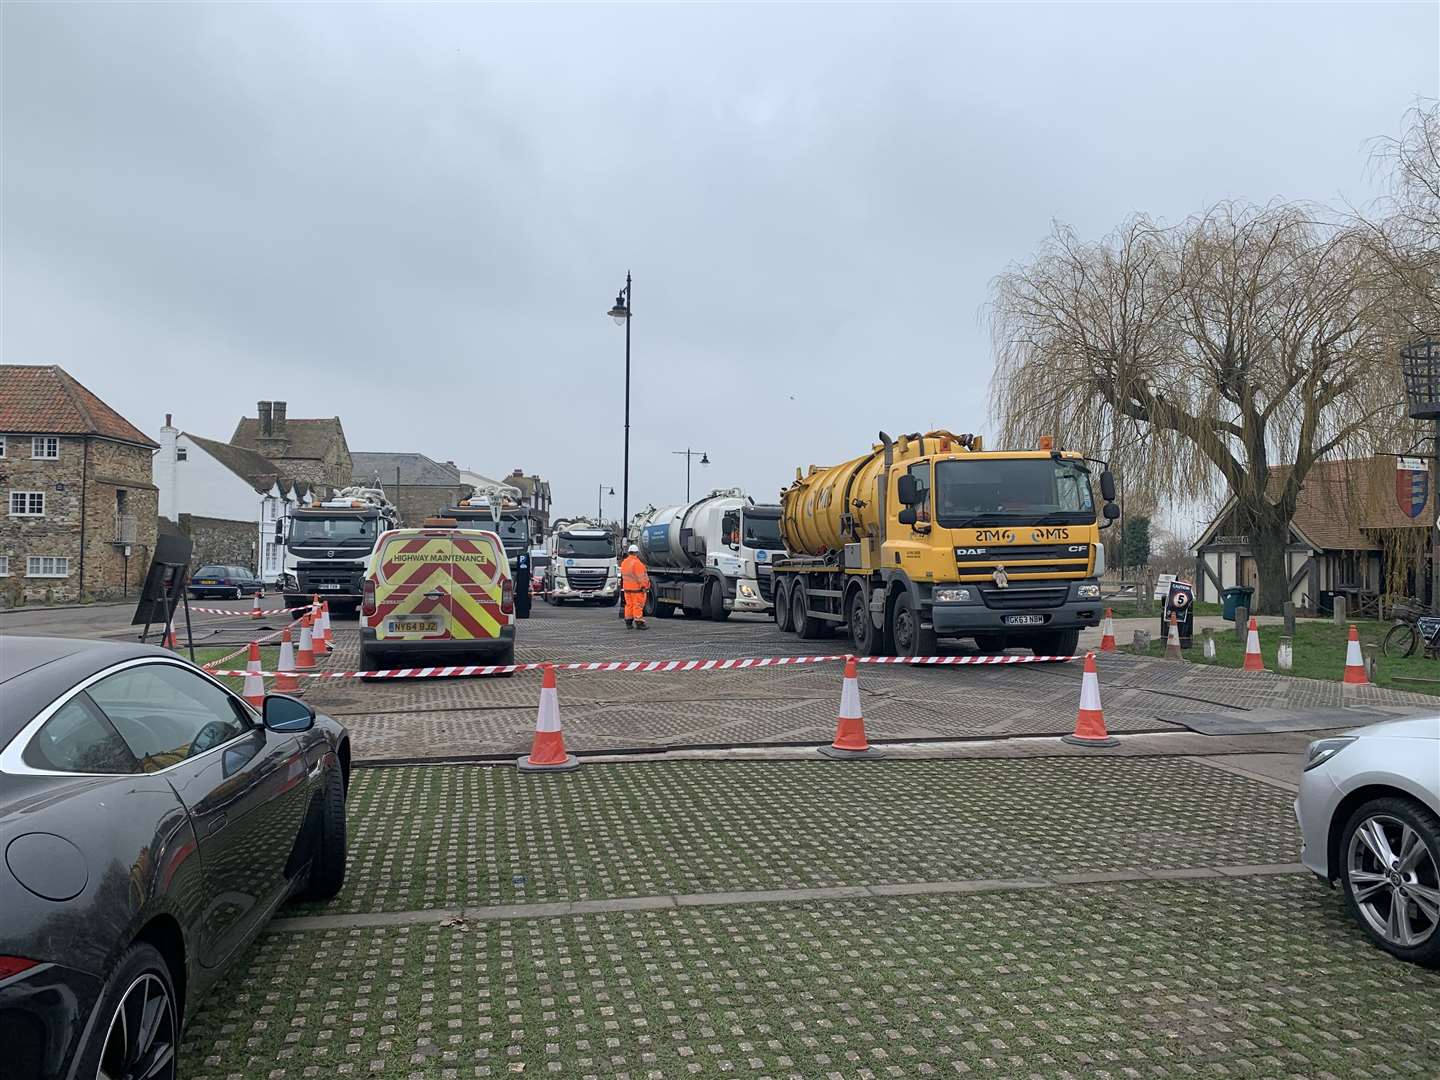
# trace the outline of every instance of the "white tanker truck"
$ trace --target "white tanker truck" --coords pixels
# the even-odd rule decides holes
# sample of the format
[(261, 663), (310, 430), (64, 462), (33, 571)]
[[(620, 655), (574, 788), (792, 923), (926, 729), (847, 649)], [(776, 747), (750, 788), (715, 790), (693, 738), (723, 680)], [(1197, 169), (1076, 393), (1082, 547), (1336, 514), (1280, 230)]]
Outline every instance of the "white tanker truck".
[(733, 612), (773, 613), (772, 560), (785, 554), (779, 531), (779, 506), (758, 504), (740, 489), (722, 489), (691, 503), (648, 509), (631, 520), (628, 541), (638, 546), (652, 584), (646, 607), (657, 617), (669, 617), (678, 609), (691, 617), (724, 620)]

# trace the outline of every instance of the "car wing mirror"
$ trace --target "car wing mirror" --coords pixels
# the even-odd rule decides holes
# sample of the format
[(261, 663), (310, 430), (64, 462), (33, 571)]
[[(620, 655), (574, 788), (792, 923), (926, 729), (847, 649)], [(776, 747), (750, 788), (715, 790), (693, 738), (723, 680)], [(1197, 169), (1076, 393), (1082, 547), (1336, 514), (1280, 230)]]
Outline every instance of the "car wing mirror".
[(265, 696), (262, 705), (262, 717), (264, 725), (267, 729), (278, 732), (293, 733), (308, 731), (313, 727), (316, 715), (313, 709), (303, 701), (288, 695), (271, 693)]

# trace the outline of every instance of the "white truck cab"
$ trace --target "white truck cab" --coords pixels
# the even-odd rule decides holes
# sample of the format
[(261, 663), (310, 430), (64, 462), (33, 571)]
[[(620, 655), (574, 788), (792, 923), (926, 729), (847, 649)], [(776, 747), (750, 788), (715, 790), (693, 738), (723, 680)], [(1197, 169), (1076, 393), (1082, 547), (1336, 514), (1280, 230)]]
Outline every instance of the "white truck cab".
[(615, 605), (620, 599), (619, 567), (615, 537), (611, 530), (592, 521), (559, 521), (546, 542), (547, 564), (544, 569), (544, 597), (548, 603), (557, 604), (572, 600)]

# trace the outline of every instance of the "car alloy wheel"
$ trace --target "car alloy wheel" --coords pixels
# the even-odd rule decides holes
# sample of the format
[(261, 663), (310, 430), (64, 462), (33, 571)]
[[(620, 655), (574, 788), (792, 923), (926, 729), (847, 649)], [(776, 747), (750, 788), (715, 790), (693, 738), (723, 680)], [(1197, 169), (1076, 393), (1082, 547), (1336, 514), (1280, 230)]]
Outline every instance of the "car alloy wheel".
[(158, 976), (147, 972), (134, 980), (124, 993), (110, 1022), (96, 1075), (98, 1080), (172, 1080), (176, 1076), (175, 1013), (168, 988)]
[(1395, 816), (1377, 813), (1365, 818), (1353, 832), (1346, 857), (1346, 873), (1357, 909), (1375, 934), (1394, 946), (1411, 950), (1434, 938), (1440, 925), (1440, 869), (1420, 832)]

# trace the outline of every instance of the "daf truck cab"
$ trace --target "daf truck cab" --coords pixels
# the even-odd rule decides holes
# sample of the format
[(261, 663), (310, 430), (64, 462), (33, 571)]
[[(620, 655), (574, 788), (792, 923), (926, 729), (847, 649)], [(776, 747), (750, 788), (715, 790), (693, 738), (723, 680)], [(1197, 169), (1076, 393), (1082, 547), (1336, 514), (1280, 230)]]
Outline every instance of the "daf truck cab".
[(545, 570), (544, 598), (552, 605), (571, 600), (593, 602), (614, 606), (620, 599), (619, 564), (614, 532), (598, 523), (584, 519), (568, 520), (558, 522), (546, 544), (548, 560)]

